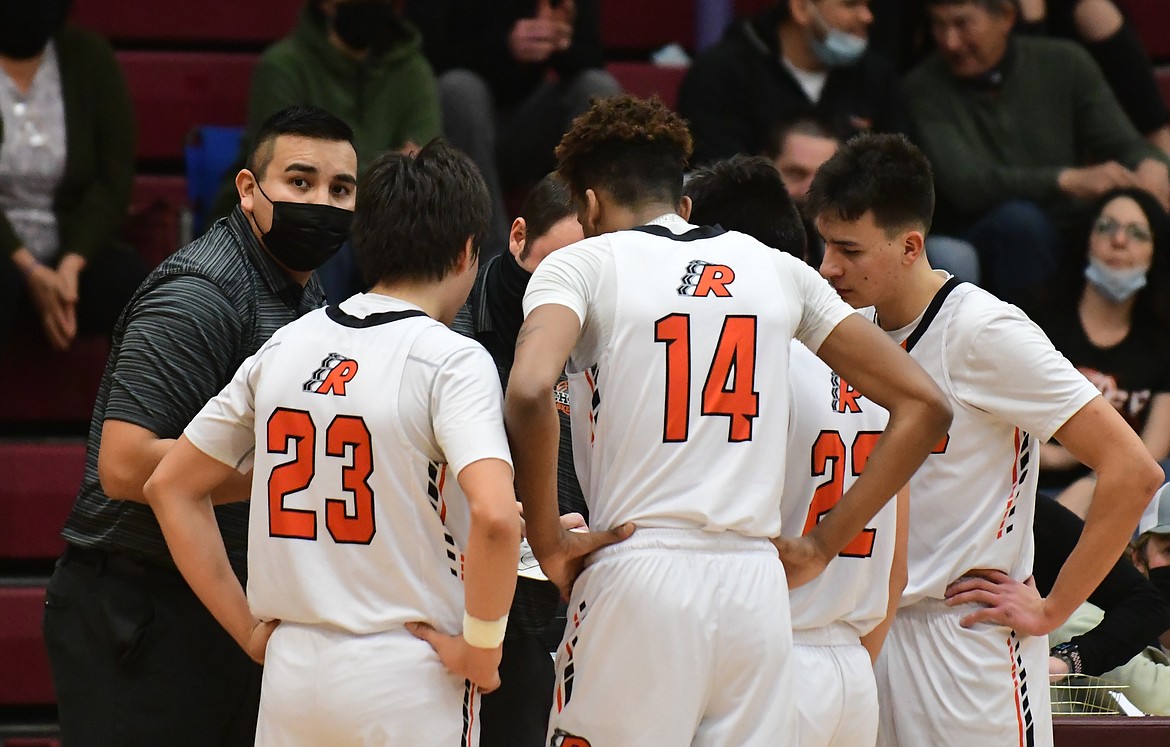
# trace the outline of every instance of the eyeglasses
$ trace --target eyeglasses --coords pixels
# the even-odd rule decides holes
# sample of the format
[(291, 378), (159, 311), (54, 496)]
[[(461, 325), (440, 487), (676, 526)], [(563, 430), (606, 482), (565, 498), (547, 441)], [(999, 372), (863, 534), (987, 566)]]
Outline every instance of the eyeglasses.
[(1097, 219), (1093, 226), (1093, 232), (1099, 235), (1112, 238), (1121, 229), (1127, 239), (1145, 243), (1151, 242), (1153, 237), (1149, 230), (1135, 223), (1122, 224), (1110, 217), (1102, 216)]

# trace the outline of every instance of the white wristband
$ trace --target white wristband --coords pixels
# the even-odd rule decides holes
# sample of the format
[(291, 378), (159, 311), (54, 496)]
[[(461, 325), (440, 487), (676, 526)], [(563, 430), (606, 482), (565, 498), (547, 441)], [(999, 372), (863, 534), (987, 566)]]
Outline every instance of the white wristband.
[(473, 617), (465, 612), (463, 624), (463, 638), (471, 647), (490, 649), (497, 648), (502, 644), (507, 626), (508, 616), (506, 615), (495, 621), (486, 621)]

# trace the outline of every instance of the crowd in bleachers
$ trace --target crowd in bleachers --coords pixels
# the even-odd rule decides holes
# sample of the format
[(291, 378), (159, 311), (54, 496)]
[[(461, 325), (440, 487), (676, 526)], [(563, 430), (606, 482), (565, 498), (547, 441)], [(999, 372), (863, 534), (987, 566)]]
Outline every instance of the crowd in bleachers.
[[(1123, 413), (1159, 461), (1170, 459), (1170, 71), (1170, 12), (1161, 0), (781, 0), (707, 0), (712, 5), (734, 6), (735, 19), (712, 47), (695, 49), (697, 2), (592, 0), (406, 0), (379, 2), (328, 0), (160, 4), (151, 0), (44, 0), (0, 6), (0, 245), (12, 261), (0, 262), (0, 365), (15, 377), (0, 405), (0, 669), (0, 747), (40, 744), (6, 737), (53, 736), (54, 694), (40, 637), (45, 579), (64, 546), (58, 535), (82, 478), (85, 433), (119, 311), (149, 271), (238, 203), (235, 177), (263, 121), (287, 105), (310, 102), (340, 116), (354, 129), (359, 170), (383, 150), (413, 151), (441, 134), (473, 158), (491, 190), (493, 217), (486, 254), (507, 252), (510, 218), (531, 187), (554, 166), (552, 148), (592, 98), (621, 92), (658, 97), (689, 119), (695, 139), (695, 167), (738, 153), (765, 154), (775, 162), (798, 205), (812, 173), (849, 135), (866, 130), (907, 133), (932, 160), (940, 201), (928, 252), (932, 263), (1021, 305)], [(1068, 506), (1083, 514), (1094, 476), (1053, 445), (1045, 453), (1045, 485)], [(342, 300), (362, 285), (347, 245), (320, 272), (329, 301)], [(691, 65), (654, 65), (651, 52), (675, 43), (693, 56)], [(222, 146), (198, 135), (207, 126), (231, 128)], [(211, 148), (217, 167), (204, 174), (195, 165)]]

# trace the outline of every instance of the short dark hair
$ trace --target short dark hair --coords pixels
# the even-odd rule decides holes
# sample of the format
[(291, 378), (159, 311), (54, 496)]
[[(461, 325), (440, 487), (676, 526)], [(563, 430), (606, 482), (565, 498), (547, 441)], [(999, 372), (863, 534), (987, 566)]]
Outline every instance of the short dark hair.
[(469, 238), (476, 256), (489, 227), (491, 204), (486, 184), (472, 161), (460, 151), (438, 138), (429, 143), (414, 156), (393, 152), (382, 153), (372, 162), (360, 179), (350, 237), (356, 261), (367, 284), (404, 279), (435, 281), (443, 279), (455, 266)]
[(533, 241), (545, 235), (555, 225), (566, 218), (575, 215), (575, 206), (568, 186), (555, 171), (544, 177), (530, 190), (521, 207), (519, 216), (525, 220), (526, 239), (520, 258), (526, 261)]
[(843, 142), (858, 131), (813, 111), (779, 122), (771, 128), (765, 142), (764, 153), (774, 160), (782, 153), (788, 136), (792, 134), (799, 134)]
[(951, 6), (964, 5), (973, 5), (982, 9), (993, 15), (1002, 16), (1010, 8), (1016, 11), (1018, 18), (1019, 12), (1019, 5), (1018, 0), (925, 0), (924, 7), (928, 9), (931, 7), (947, 5)]
[(646, 100), (624, 95), (597, 101), (584, 113), (575, 119), (570, 130), (563, 137), (556, 149), (559, 171), (577, 200), (583, 199), (586, 189), (603, 189), (620, 204), (632, 206), (652, 201), (678, 202), (682, 195), (683, 171), (692, 152), (693, 140), (686, 123), (656, 97)]
[(826, 162), (819, 168), (811, 183), (805, 209), (809, 216), (827, 215), (849, 221), (857, 220), (868, 211), (872, 211), (877, 225), (889, 233), (910, 224), (919, 224), (925, 233), (929, 230), (934, 212), (935, 198), (932, 170), (928, 158), (903, 135), (866, 133), (851, 138)]
[(259, 179), (263, 179), (267, 168), (273, 158), (275, 142), (280, 136), (292, 135), (333, 142), (348, 142), (352, 147), (354, 139), (353, 130), (345, 121), (323, 109), (309, 104), (296, 104), (280, 110), (265, 120), (256, 134), (247, 161), (247, 168)]
[(683, 190), (693, 203), (689, 222), (702, 225), (716, 225), (744, 233), (773, 248), (803, 258), (806, 246), (806, 236), (802, 221), (779, 173), (771, 162), (762, 156), (737, 155), (693, 172)]

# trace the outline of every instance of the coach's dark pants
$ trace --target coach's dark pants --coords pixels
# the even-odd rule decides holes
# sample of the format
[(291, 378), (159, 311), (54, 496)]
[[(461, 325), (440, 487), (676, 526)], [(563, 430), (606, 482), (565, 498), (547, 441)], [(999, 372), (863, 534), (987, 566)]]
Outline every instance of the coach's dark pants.
[(480, 747), (543, 747), (546, 743), (546, 736), (555, 683), (554, 665), (547, 646), (538, 636), (521, 635), (504, 641), (500, 668), (501, 687), (481, 698), (481, 734)]
[(44, 630), (57, 694), (62, 741), (67, 747), (242, 747), (254, 745), (262, 669), (252, 662), (212, 617), (177, 572), (115, 554), (72, 548), (59, 560), (47, 590)]

